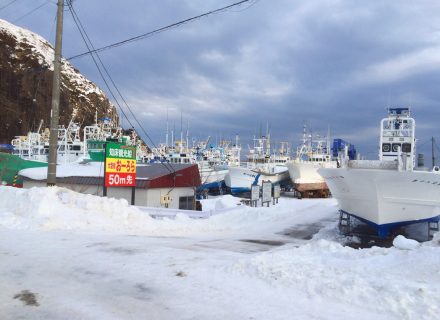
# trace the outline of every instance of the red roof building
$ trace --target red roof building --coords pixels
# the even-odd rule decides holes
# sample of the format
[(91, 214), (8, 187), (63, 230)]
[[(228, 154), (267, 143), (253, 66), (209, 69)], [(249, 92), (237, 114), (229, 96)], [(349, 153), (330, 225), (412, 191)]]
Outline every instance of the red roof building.
[[(153, 164), (138, 165), (136, 169), (136, 178), (135, 199), (134, 204), (139, 206), (172, 208), (179, 209), (195, 209), (195, 194), (197, 187), (201, 186), (201, 181), (198, 166), (194, 164), (171, 164), (155, 163)], [(93, 176), (82, 176), (80, 171), (71, 176), (57, 177), (57, 186), (64, 187), (82, 193), (103, 196), (103, 177)], [(124, 197), (130, 204), (132, 201), (132, 187), (112, 187), (107, 189), (107, 196), (120, 199)], [(23, 187), (26, 188), (46, 186), (46, 179), (38, 180), (23, 176)]]

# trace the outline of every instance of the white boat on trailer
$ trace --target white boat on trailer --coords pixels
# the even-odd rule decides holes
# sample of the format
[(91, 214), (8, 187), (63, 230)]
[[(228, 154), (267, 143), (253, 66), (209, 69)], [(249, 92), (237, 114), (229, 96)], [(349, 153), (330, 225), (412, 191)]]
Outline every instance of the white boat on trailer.
[(438, 225), (440, 210), (440, 174), (438, 167), (434, 167), (432, 171), (416, 171), (415, 164), (416, 141), (415, 136), (415, 121), (410, 116), (410, 108), (389, 108), (387, 118), (382, 119), (380, 131), (380, 146), (379, 160), (348, 160), (346, 154), (341, 158), (341, 168), (320, 168), (319, 172), (325, 179), (333, 197), (337, 199), (342, 214), (349, 218), (354, 217), (372, 226), (381, 238), (386, 238), (395, 227), (422, 222), (433, 222)]
[(295, 159), (287, 162), (286, 164), (289, 171), (289, 175), (292, 181), (294, 189), (303, 197), (312, 197), (316, 196), (323, 197), (328, 197), (328, 188), (323, 177), (318, 172), (318, 168), (337, 168), (337, 163), (332, 157), (330, 146), (329, 136), (325, 137), (315, 136), (311, 134), (307, 134), (306, 126), (303, 127), (303, 140), (302, 145), (297, 148), (296, 157)]
[(252, 185), (260, 185), (261, 187), (263, 181), (269, 181), (273, 183), (281, 183), (289, 179), (288, 171), (286, 167), (278, 166), (272, 166), (270, 169), (256, 168), (253, 169), (244, 167), (230, 167), (228, 173), (225, 177), (225, 184), (230, 190), (232, 194), (238, 194), (248, 192), (250, 192)]
[[(229, 167), (229, 171), (225, 177), (225, 184), (232, 194), (237, 194), (250, 192), (252, 185), (262, 185), (262, 181), (269, 181), (273, 183), (283, 183), (289, 179), (289, 174), (285, 163), (291, 158), (286, 154), (270, 154), (270, 139), (268, 134), (268, 137), (262, 136), (259, 138), (254, 139), (254, 147), (250, 151), (247, 157), (249, 159), (244, 166)], [(282, 150), (286, 150), (284, 146)]]

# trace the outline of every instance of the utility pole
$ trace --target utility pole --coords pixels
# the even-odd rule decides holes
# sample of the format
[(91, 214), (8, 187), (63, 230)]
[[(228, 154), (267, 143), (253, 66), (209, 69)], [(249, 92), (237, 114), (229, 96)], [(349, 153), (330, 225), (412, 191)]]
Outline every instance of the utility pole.
[(435, 140), (433, 136), (431, 140), (432, 140), (432, 167), (436, 166), (435, 165), (435, 150), (434, 145), (435, 147)]
[(47, 186), (52, 186), (56, 185), (56, 175), (57, 155), (57, 151), (59, 115), (60, 87), (61, 63), (62, 36), (63, 24), (64, 0), (58, 0), (57, 7), (57, 16), (56, 39), (55, 45), (54, 66), (52, 94), (51, 119), (50, 126), (49, 154), (48, 163)]

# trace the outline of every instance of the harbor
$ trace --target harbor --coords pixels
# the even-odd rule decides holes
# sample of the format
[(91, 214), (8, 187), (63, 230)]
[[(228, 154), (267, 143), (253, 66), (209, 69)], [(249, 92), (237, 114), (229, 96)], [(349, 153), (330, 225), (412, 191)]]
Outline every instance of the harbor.
[(140, 2), (55, 0), (30, 3), (20, 0), (0, 1), (0, 319), (209, 319), (253, 320), (316, 319), (413, 319), (432, 320), (440, 318), (439, 286), (440, 238), (440, 183), (438, 118), (440, 94), (437, 88), (440, 8), (436, 2), (362, 2), (234, 0)]

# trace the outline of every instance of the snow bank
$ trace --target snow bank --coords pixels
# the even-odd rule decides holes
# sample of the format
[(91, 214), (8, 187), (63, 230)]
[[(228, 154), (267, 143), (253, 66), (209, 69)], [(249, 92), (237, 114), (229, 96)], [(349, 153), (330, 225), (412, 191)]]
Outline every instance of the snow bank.
[(439, 307), (438, 296), (440, 292), (440, 275), (438, 267), (440, 260), (439, 249), (431, 246), (423, 246), (418, 250), (410, 251), (374, 247), (370, 249), (356, 250), (331, 241), (321, 239), (312, 241), (307, 244), (297, 248), (281, 249), (266, 253), (260, 253), (249, 259), (242, 260), (231, 267), (230, 272), (253, 278), (258, 278), (276, 287), (289, 288), (293, 291), (299, 291), (309, 298), (326, 299), (336, 299), (345, 304), (391, 314), (397, 318), (410, 319), (431, 319), (438, 318)]
[(90, 195), (79, 194), (67, 189), (55, 187), (45, 188), (19, 189), (10, 187), (2, 187), (0, 194), (0, 225), (7, 227), (23, 229), (72, 230), (131, 231), (136, 231), (139, 227), (136, 223), (145, 226), (151, 226), (152, 218), (148, 215), (142, 213), (134, 207), (129, 206), (127, 201), (110, 198), (102, 198)]
[[(155, 209), (151, 208), (146, 212), (128, 204), (127, 200), (120, 200), (77, 193), (67, 189), (57, 187), (43, 188), (20, 189), (2, 186), (0, 192), (0, 226), (11, 228), (45, 230), (71, 230), (114, 233), (169, 236), (195, 234), (199, 233), (226, 232), (236, 230), (245, 230), (251, 232), (273, 228), (279, 231), (291, 225), (293, 219), (300, 222), (309, 219), (303, 212), (309, 209), (316, 211), (317, 217), (335, 214), (335, 203), (331, 202), (327, 205), (321, 205), (319, 210), (316, 209), (317, 202), (295, 201), (296, 207), (292, 206), (292, 202), (285, 203), (272, 208), (250, 208), (245, 206), (241, 209), (215, 215), (207, 219), (191, 219), (186, 216), (183, 211), (172, 220), (168, 219), (156, 220), (149, 215), (155, 213)], [(233, 199), (226, 196), (225, 200), (220, 200), (222, 205), (232, 205)]]

